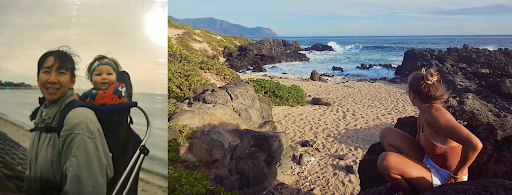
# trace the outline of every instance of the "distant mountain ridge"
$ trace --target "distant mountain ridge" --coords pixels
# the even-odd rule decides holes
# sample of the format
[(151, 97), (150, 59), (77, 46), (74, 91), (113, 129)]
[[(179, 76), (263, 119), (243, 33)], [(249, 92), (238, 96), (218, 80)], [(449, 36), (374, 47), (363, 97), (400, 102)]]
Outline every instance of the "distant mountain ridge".
[(248, 37), (274, 37), (278, 35), (269, 28), (259, 27), (249, 28), (238, 24), (234, 24), (227, 21), (223, 20), (216, 19), (212, 17), (204, 18), (198, 18), (190, 19), (192, 18), (181, 19), (175, 18), (171, 16), (167, 16), (172, 20), (180, 24), (185, 24), (193, 28), (199, 28), (211, 31), (212, 32), (218, 34), (232, 35)]

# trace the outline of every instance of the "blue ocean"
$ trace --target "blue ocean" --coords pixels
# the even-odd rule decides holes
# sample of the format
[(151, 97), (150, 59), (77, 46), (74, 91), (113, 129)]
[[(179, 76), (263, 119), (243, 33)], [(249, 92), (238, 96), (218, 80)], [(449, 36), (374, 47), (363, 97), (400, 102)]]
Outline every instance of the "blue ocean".
[[(374, 68), (367, 70), (356, 69), (362, 64), (391, 64), (395, 67), (401, 65), (405, 52), (411, 48), (423, 49), (427, 48), (445, 50), (450, 47), (462, 47), (465, 43), (476, 48), (485, 48), (491, 50), (496, 50), (499, 48), (512, 48), (512, 35), (487, 35), (471, 36), (467, 36), (346, 36), (324, 37), (276, 37), (279, 39), (284, 39), (290, 42), (298, 41), (302, 48), (309, 47), (317, 43), (328, 45), (334, 48), (335, 52), (304, 52), (311, 60), (307, 62), (298, 62), (274, 64), (265, 66), (268, 72), (309, 76), (312, 70), (316, 70), (320, 73), (337, 76), (366, 77), (386, 77), (390, 78), (394, 77), (394, 70), (390, 70), (383, 68)], [(333, 66), (342, 67), (344, 71), (343, 72), (331, 70)], [(262, 38), (255, 38), (256, 41)]]
[[(135, 92), (132, 99), (137, 102), (139, 106), (143, 108), (149, 116), (151, 124), (151, 131), (146, 145), (150, 151), (149, 155), (145, 158), (141, 168), (166, 178), (167, 172), (167, 94), (147, 93), (139, 93)], [(0, 117), (4, 118), (26, 129), (31, 129), (33, 125), (29, 118), (30, 114), (38, 105), (38, 99), (41, 95), (39, 88), (29, 90), (10, 90), (0, 89)], [(131, 113), (134, 123), (132, 127), (139, 135), (142, 139), (146, 134), (146, 119), (141, 111), (136, 108), (132, 108)], [(78, 89), (74, 92), (81, 92), (86, 91), (83, 89)]]

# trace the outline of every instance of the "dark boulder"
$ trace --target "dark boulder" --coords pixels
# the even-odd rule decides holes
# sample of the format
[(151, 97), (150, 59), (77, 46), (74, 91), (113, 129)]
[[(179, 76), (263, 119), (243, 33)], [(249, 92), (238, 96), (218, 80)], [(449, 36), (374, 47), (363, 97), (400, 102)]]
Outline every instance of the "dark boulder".
[(344, 71), (342, 67), (338, 67), (334, 66), (332, 68), (333, 71), (338, 71), (343, 72)]
[(394, 65), (390, 64), (367, 64), (369, 65), (362, 63), (364, 64), (360, 64), (362, 65), (356, 67), (356, 68), (366, 70), (373, 68), (382, 67), (380, 68), (385, 68), (390, 70), (394, 70), (397, 68), (392, 66)]
[[(506, 180), (494, 179), (480, 179), (464, 182), (460, 182), (442, 185), (431, 189), (425, 192), (420, 193), (420, 195), (457, 195), (461, 194), (470, 195), (483, 195), (512, 194), (512, 182)], [(398, 190), (388, 184), (384, 184), (376, 188), (365, 190), (360, 191), (359, 195), (393, 195), (399, 192)]]
[(313, 45), (313, 46), (305, 48), (305, 49), (302, 50), (304, 51), (335, 51), (331, 46), (322, 44), (321, 43), (317, 43)]
[(361, 65), (356, 67), (356, 68), (366, 70), (370, 69), (372, 67), (370, 67), (366, 64), (361, 64)]
[(313, 81), (322, 81), (324, 80), (316, 70), (314, 70), (311, 72), (310, 79)]
[[(366, 153), (359, 163), (358, 175), (359, 175), (361, 191), (377, 187), (382, 185), (388, 183), (386, 179), (381, 175), (379, 170), (377, 166), (377, 161), (381, 153), (385, 151), (382, 145), (379, 142), (371, 145)], [(416, 117), (411, 116), (404, 118), (399, 118), (396, 123), (394, 127), (399, 129), (407, 133), (413, 137), (417, 136), (416, 135)]]
[(223, 55), (230, 68), (236, 71), (247, 70), (251, 70), (259, 72), (265, 72), (264, 65), (286, 62), (309, 61), (306, 55), (298, 52), (302, 49), (301, 48), (298, 42), (294, 41), (291, 45), (287, 40), (281, 39), (270, 39), (266, 38), (253, 43), (238, 46), (236, 50), (232, 50), (228, 47), (224, 48)]

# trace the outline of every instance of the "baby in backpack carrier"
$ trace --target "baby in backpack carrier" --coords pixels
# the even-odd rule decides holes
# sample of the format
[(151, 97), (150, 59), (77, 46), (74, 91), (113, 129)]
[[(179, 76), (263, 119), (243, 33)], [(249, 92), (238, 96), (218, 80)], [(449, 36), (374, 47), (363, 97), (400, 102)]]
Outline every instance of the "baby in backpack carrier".
[(89, 65), (87, 69), (87, 73), (88, 79), (92, 82), (93, 88), (86, 91), (79, 97), (80, 100), (86, 102), (91, 103), (97, 106), (106, 105), (116, 104), (128, 101), (127, 96), (125, 84), (117, 82), (117, 78), (118, 74), (121, 69), (120, 65), (114, 58), (110, 58), (106, 56), (102, 55), (97, 55), (94, 59)]

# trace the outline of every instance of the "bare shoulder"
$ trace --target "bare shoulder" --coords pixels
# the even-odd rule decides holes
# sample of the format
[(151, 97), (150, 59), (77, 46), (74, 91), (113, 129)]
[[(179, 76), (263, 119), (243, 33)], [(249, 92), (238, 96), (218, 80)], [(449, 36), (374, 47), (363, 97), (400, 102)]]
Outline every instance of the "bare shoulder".
[(425, 112), (424, 119), (426, 123), (440, 123), (453, 122), (457, 123), (455, 119), (451, 113), (442, 106), (438, 105), (432, 105), (434, 106), (430, 106)]
[(432, 106), (428, 111), (427, 109), (424, 120), (430, 128), (430, 129), (436, 133), (452, 140), (462, 145), (468, 144), (466, 143), (476, 137), (465, 127), (456, 121), (456, 120), (444, 107), (440, 106)]

